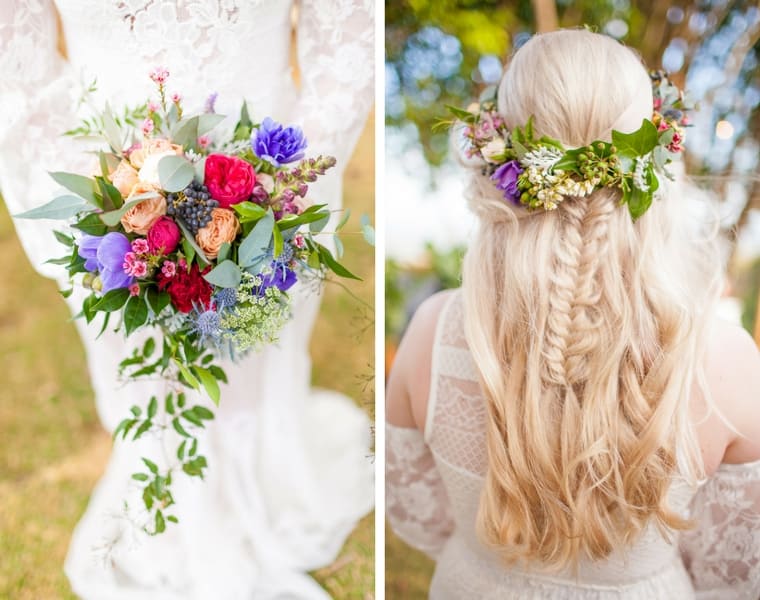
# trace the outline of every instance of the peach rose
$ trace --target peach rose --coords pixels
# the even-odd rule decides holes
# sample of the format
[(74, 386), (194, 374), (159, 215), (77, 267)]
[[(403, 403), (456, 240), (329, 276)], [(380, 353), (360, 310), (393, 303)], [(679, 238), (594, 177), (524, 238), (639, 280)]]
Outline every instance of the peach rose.
[(114, 171), (109, 176), (113, 184), (119, 191), (123, 197), (129, 195), (132, 189), (138, 180), (137, 171), (132, 167), (128, 161), (122, 160)]
[(212, 217), (210, 222), (206, 226), (199, 230), (196, 236), (196, 241), (208, 258), (213, 259), (217, 257), (222, 244), (226, 242), (231, 243), (236, 237), (241, 228), (234, 211), (223, 208), (216, 208), (212, 210)]
[(126, 198), (126, 202), (138, 195), (148, 192), (155, 192), (156, 196), (142, 201), (131, 208), (121, 217), (121, 223), (126, 231), (142, 235), (146, 235), (155, 221), (166, 213), (167, 207), (164, 197), (159, 194), (153, 186), (141, 183), (137, 183), (132, 189), (130, 195)]
[(165, 139), (151, 139), (143, 142), (140, 148), (137, 148), (130, 153), (129, 159), (133, 167), (140, 169), (143, 165), (146, 158), (154, 154), (170, 154), (183, 155), (183, 147), (172, 143)]

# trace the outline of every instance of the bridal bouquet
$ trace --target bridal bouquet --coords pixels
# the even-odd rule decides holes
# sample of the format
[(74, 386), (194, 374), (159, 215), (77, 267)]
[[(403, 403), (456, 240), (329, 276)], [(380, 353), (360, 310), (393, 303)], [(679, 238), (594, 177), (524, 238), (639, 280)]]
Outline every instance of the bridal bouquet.
[[(131, 476), (142, 488), (142, 498), (148, 514), (146, 531), (152, 534), (164, 532), (167, 521), (178, 522), (168, 511), (175, 502), (170, 488), (176, 472), (203, 478), (208, 462), (199, 452), (197, 432), (214, 415), (210, 407), (189, 401), (187, 390), (204, 390), (216, 405), (220, 400), (220, 382), (227, 381), (218, 359), (260, 349), (273, 341), (291, 317), (292, 308), (288, 291), (298, 280), (320, 282), (330, 272), (342, 277), (355, 278), (314, 235), (323, 230), (331, 214), (324, 204), (310, 206), (306, 200), (309, 185), (336, 163), (334, 157), (306, 157), (307, 141), (300, 128), (280, 124), (267, 117), (260, 123), (252, 122), (245, 105), (233, 133), (220, 140), (211, 133), (225, 118), (215, 113), (211, 96), (203, 114), (184, 116), (181, 96), (166, 91), (167, 70), (157, 67), (150, 75), (158, 90), (157, 100), (117, 116), (109, 109), (68, 134), (102, 137), (111, 148), (97, 152), (99, 173), (90, 177), (60, 172), (50, 174), (67, 191), (45, 205), (18, 216), (68, 220), (71, 230), (54, 234), (69, 250), (67, 257), (50, 261), (65, 266), (72, 282), (91, 290), (82, 303), (80, 316), (90, 323), (102, 314), (101, 334), (110, 324), (127, 336), (144, 329), (152, 334), (120, 363), (121, 376), (129, 380), (158, 376), (167, 382), (165, 394), (131, 407), (131, 413), (118, 426), (114, 435), (135, 440), (149, 433), (177, 432), (176, 461), (164, 468), (144, 457), (145, 470)], [(346, 223), (344, 216), (336, 231)]]

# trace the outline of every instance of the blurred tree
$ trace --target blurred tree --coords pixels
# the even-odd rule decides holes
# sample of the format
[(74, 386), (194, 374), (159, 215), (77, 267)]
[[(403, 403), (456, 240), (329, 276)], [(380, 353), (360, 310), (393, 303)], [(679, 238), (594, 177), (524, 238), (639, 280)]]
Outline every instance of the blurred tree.
[[(498, 82), (507, 55), (527, 41), (536, 30), (551, 28), (555, 23), (562, 27), (586, 26), (610, 35), (637, 49), (648, 66), (667, 69), (681, 86), (686, 82), (709, 113), (703, 117), (707, 134), (690, 157), (689, 171), (707, 174), (754, 173), (760, 139), (760, 72), (760, 5), (756, 2), (716, 0), (665, 3), (654, 0), (558, 0), (516, 0), (387, 0), (386, 5), (386, 124), (408, 130), (409, 143), (421, 143), (427, 161), (434, 166), (441, 165), (448, 152), (447, 132), (431, 130), (445, 111), (444, 104), (466, 106), (484, 86)], [(760, 187), (752, 184), (742, 224), (751, 205), (760, 208)], [(730, 125), (716, 127), (723, 120)]]

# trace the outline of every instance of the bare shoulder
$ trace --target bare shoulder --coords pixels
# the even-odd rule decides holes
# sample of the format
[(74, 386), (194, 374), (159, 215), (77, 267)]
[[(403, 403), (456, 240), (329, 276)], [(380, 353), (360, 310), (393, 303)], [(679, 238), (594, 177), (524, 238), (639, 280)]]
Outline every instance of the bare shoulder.
[(422, 431), (424, 427), (430, 380), (432, 348), (434, 343), (437, 324), (441, 313), (446, 303), (457, 290), (445, 290), (429, 297), (417, 308), (405, 332), (393, 361), (393, 365), (388, 379), (386, 399), (386, 417), (389, 422), (397, 426), (416, 427)]
[(754, 461), (760, 459), (760, 351), (752, 338), (745, 330), (738, 326), (725, 321), (720, 320), (715, 323), (707, 350), (706, 377), (711, 394), (716, 405), (737, 432), (729, 432), (729, 439), (722, 462), (741, 463)]

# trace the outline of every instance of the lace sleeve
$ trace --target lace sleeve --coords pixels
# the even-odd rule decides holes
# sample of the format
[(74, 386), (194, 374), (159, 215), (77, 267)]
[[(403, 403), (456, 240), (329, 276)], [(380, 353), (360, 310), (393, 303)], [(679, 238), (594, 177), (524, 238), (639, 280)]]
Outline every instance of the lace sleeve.
[(386, 423), (386, 510), (389, 523), (398, 536), (410, 545), (435, 558), (453, 531), (454, 524), (447, 495), (441, 478), (436, 468), (432, 454), (419, 430), (397, 427)]
[[(309, 141), (309, 147), (314, 153), (334, 155), (338, 161), (336, 172), (324, 179), (339, 179), (361, 133), (374, 99), (374, 0), (301, 0), (297, 29), (297, 51), (301, 80), (301, 90), (293, 118), (301, 124)], [(319, 200), (329, 202), (332, 208), (338, 208), (341, 199), (326, 197)], [(322, 186), (318, 183), (313, 190), (319, 190)]]
[[(74, 162), (81, 159), (83, 153), (71, 150), (72, 141), (61, 137), (62, 132), (72, 127), (75, 120), (74, 108), (79, 84), (71, 75), (68, 65), (57, 49), (58, 30), (54, 5), (50, 0), (37, 0), (29, 2), (0, 2), (0, 149), (0, 189), (9, 212), (15, 214), (43, 204), (52, 198), (57, 187), (46, 171), (76, 169)], [(50, 232), (53, 222), (14, 220), (17, 232), (33, 266), (48, 277), (58, 273), (59, 269), (42, 263), (61, 254), (61, 246), (56, 243)]]
[(694, 584), (698, 599), (743, 600), (757, 600), (760, 596), (760, 461), (743, 465), (722, 465), (715, 475), (702, 486), (692, 501), (691, 514), (698, 524), (695, 529), (687, 531), (681, 538), (681, 552)]

